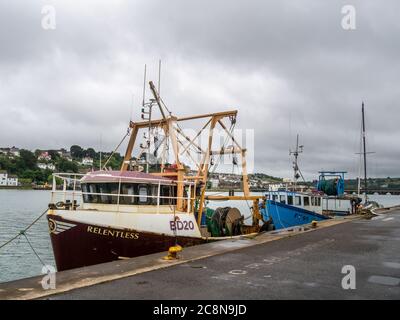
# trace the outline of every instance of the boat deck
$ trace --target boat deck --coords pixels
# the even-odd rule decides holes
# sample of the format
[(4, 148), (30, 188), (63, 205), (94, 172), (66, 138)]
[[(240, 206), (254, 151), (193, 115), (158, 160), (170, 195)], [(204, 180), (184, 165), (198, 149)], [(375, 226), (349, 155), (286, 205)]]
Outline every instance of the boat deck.
[[(44, 291), (38, 283), (42, 277), (38, 277), (0, 284), (0, 299), (158, 299), (398, 299), (400, 295), (400, 262), (398, 254), (400, 250), (400, 210), (396, 210), (370, 220), (352, 218), (323, 221), (314, 229), (282, 232), (273, 234), (264, 234), (252, 239), (228, 240), (184, 249), (181, 259), (172, 261), (161, 260), (165, 253), (155, 254), (147, 256), (57, 273), (57, 289)], [(353, 265), (356, 271), (356, 290), (343, 290), (342, 285), (342, 268), (346, 265)]]

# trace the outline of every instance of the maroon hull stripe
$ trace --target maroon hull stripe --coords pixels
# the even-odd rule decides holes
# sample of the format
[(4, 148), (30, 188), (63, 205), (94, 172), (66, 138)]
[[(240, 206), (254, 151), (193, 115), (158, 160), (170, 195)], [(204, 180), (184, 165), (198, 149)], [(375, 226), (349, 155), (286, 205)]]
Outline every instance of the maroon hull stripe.
[[(107, 262), (120, 259), (118, 257), (134, 257), (163, 251), (167, 251), (169, 247), (175, 245), (175, 237), (166, 235), (148, 232), (143, 232), (127, 229), (118, 229), (101, 227), (63, 219), (59, 216), (55, 215), (47, 215), (48, 219), (51, 239), (56, 263), (58, 271)], [(184, 247), (204, 243), (204, 239), (198, 238), (178, 236), (178, 244)]]

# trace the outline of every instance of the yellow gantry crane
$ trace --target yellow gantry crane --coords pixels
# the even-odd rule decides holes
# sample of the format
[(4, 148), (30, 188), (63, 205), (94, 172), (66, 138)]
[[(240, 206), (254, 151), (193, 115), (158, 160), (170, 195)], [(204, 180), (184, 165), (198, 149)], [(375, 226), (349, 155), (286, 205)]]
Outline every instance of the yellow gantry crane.
[[(184, 211), (184, 201), (183, 201), (185, 181), (193, 181), (195, 186), (191, 191), (190, 199), (196, 198), (196, 185), (201, 187), (198, 212), (198, 225), (200, 225), (205, 200), (250, 200), (254, 201), (253, 212), (259, 219), (258, 204), (259, 199), (263, 196), (250, 196), (247, 171), (246, 166), (246, 149), (242, 148), (232, 133), (228, 129), (224, 123), (224, 119), (228, 119), (235, 124), (238, 111), (234, 110), (196, 115), (184, 117), (177, 117), (171, 114), (161, 98), (153, 82), (150, 80), (149, 85), (154, 98), (151, 101), (157, 105), (162, 117), (161, 119), (154, 119), (149, 118), (148, 121), (130, 122), (130, 139), (126, 151), (121, 169), (122, 172), (128, 169), (139, 130), (143, 129), (160, 128), (165, 135), (165, 139), (169, 139), (173, 150), (175, 165), (172, 171), (166, 170), (165, 163), (161, 163), (161, 171), (150, 173), (158, 176), (174, 178), (177, 184), (177, 210)], [(239, 154), (241, 157), (242, 177), (242, 181), (244, 196), (205, 196), (211, 156), (216, 155), (222, 156), (225, 154)], [(217, 127), (221, 129), (232, 140), (232, 146), (226, 150), (224, 145), (218, 150), (212, 150), (214, 132)], [(197, 132), (192, 139), (187, 136), (180, 127), (179, 124), (186, 121), (204, 119), (205, 123)], [(182, 154), (188, 155), (195, 165), (197, 169), (197, 175), (187, 175), (184, 164), (179, 160)], [(199, 137), (206, 130), (208, 130), (207, 141), (207, 145), (205, 151), (197, 142)], [(196, 160), (191, 156), (190, 149), (192, 146), (200, 155), (200, 159)], [(194, 212), (194, 203), (192, 200), (190, 204), (190, 210)]]

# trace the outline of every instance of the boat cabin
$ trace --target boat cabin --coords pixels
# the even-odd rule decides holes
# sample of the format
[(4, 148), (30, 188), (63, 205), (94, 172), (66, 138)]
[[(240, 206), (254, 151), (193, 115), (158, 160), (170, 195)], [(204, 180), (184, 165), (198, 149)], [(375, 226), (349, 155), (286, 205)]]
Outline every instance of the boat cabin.
[(340, 215), (345, 214), (350, 214), (355, 212), (354, 203), (354, 199), (350, 197), (342, 197), (328, 196), (312, 192), (308, 193), (297, 192), (286, 190), (281, 190), (277, 191), (268, 191), (265, 195), (267, 201), (270, 200), (287, 205), (296, 207), (322, 214), (336, 214)]
[[(75, 202), (80, 199), (80, 205), (82, 209), (98, 209), (108, 205), (109, 209), (112, 209), (112, 205), (123, 206), (155, 206), (158, 208), (161, 206), (176, 206), (178, 200), (177, 193), (177, 183), (173, 178), (152, 175), (147, 173), (135, 171), (96, 171), (85, 174), (81, 179), (74, 182), (71, 191), (65, 186), (62, 192), (70, 196), (75, 194)], [(185, 212), (191, 209), (193, 202), (191, 197), (195, 191), (195, 186), (193, 182), (184, 182), (183, 195), (182, 199)], [(71, 203), (71, 196), (63, 202)], [(78, 193), (78, 184), (80, 184), (81, 192)]]
[(270, 191), (265, 194), (266, 200), (270, 200), (284, 204), (302, 208), (319, 213), (322, 212), (322, 207), (321, 196), (317, 194), (313, 195), (313, 194), (300, 193), (291, 191), (285, 191)]
[(162, 177), (158, 177), (141, 172), (137, 172), (127, 171), (123, 172), (117, 171), (100, 171), (88, 174), (81, 179), (82, 194), (84, 203), (116, 204), (135, 205), (172, 205), (176, 204), (176, 185), (172, 179)]

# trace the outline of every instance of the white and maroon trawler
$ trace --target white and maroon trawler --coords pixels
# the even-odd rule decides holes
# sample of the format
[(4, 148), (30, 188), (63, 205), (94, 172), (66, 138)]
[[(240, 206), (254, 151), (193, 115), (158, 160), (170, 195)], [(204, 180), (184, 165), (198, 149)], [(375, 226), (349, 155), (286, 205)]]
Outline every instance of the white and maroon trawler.
[[(146, 114), (151, 115), (153, 105), (158, 106), (162, 119), (153, 120), (150, 115), (144, 122), (130, 122), (130, 138), (120, 171), (105, 170), (105, 166), (99, 171), (90, 172), (85, 175), (71, 174), (54, 174), (53, 183), (52, 198), (47, 215), (56, 264), (59, 271), (89, 265), (165, 251), (171, 246), (178, 244), (184, 247), (224, 239), (258, 232), (260, 216), (258, 201), (263, 196), (250, 196), (246, 171), (245, 151), (238, 143), (231, 132), (236, 121), (237, 111), (231, 111), (178, 118), (172, 115), (166, 116), (164, 110), (168, 110), (151, 81), (150, 88), (155, 98), (143, 106), (149, 110)], [(221, 157), (225, 154), (241, 154), (244, 196), (206, 196), (205, 192), (211, 158), (215, 155)], [(148, 135), (144, 150), (149, 152), (151, 148), (150, 138), (155, 129), (161, 130), (164, 136), (162, 143), (152, 146), (157, 149), (164, 144), (162, 161), (158, 172), (147, 173), (140, 171), (132, 171), (132, 155), (137, 135), (140, 129), (147, 130)], [(253, 200), (253, 226), (243, 225), (243, 217), (236, 208), (222, 210), (218, 216), (207, 217), (214, 220), (218, 236), (207, 227), (205, 216), (206, 212), (205, 203), (206, 199), (213, 200)], [(206, 122), (192, 140), (185, 135), (179, 124), (185, 121), (206, 119)], [(217, 150), (213, 150), (213, 133), (216, 126), (220, 126), (232, 143), (231, 146), (220, 145)], [(188, 155), (195, 165), (197, 174), (191, 175), (181, 160), (183, 154)], [(207, 146), (204, 150), (196, 140), (204, 130), (208, 130)], [(168, 149), (168, 144), (172, 145), (174, 165), (167, 165), (165, 155)], [(55, 181), (63, 180), (63, 190), (57, 190)], [(190, 153), (193, 148), (199, 157), (197, 163)], [(229, 119), (231, 123), (231, 131), (225, 126), (224, 119)]]

